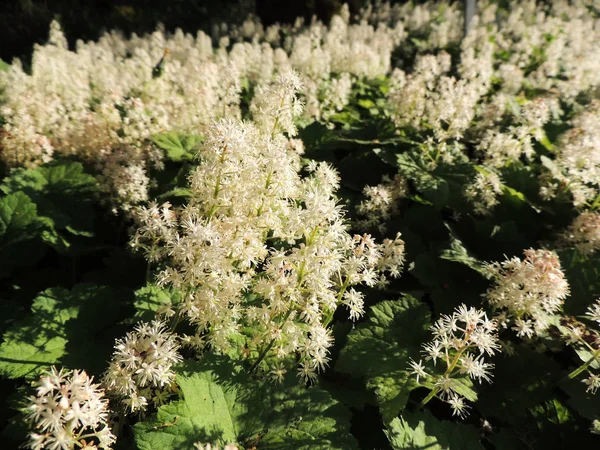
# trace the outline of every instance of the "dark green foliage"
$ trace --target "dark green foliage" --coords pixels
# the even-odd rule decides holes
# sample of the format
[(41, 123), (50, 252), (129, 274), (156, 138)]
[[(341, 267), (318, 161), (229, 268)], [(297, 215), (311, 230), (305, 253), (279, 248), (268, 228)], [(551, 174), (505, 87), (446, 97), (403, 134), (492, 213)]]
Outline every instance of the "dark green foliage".
[(296, 449), (356, 449), (356, 442), (349, 432), (350, 414), (325, 391), (316, 386), (307, 388), (298, 384), (294, 378), (281, 385), (274, 385), (254, 380), (236, 366), (226, 361), (213, 358), (202, 364), (187, 364), (181, 369), (177, 382), (181, 390), (181, 399), (160, 408), (156, 417), (138, 424), (134, 429), (137, 446), (141, 450), (190, 448), (196, 441), (223, 445), (234, 442), (240, 443), (247, 448), (298, 450)]
[[(303, 386), (291, 372), (281, 386), (267, 383), (264, 374), (250, 373), (243, 338), (227, 355), (213, 355), (209, 348), (197, 362), (194, 353), (184, 348), (185, 362), (177, 368), (178, 398), (143, 417), (130, 418), (118, 445), (143, 450), (191, 449), (195, 441), (223, 445), (231, 442), (246, 450), (351, 449), (559, 449), (599, 444), (596, 436), (588, 432), (592, 421), (600, 418), (600, 397), (587, 392), (580, 378), (569, 380), (567, 374), (591, 356), (589, 349), (573, 351), (560, 335), (568, 328), (556, 319), (545, 338), (530, 342), (517, 339), (511, 329), (500, 329), (501, 338), (515, 347), (515, 355), (504, 352), (494, 357), (493, 384), (476, 384), (463, 377), (456, 389), (471, 402), (471, 415), (464, 421), (452, 416), (449, 406), (435, 398), (424, 407), (418, 406), (432, 386), (417, 382), (409, 367), (410, 359), (422, 359), (421, 345), (431, 339), (430, 324), (462, 303), (491, 311), (483, 295), (494, 284), (485, 263), (522, 255), (524, 248), (557, 248), (559, 235), (578, 213), (565, 192), (548, 201), (540, 197), (540, 175), (553, 168), (552, 155), (560, 135), (569, 127), (567, 119), (549, 123), (531, 161), (518, 161), (497, 169), (502, 180), (497, 204), (488, 216), (476, 213), (463, 192), (477, 174), (487, 172), (471, 135), (456, 143), (456, 158), (450, 162), (427, 150), (424, 144), (432, 134), (429, 127), (396, 129), (384, 105), (390, 80), (383, 78), (356, 81), (349, 104), (328, 122), (301, 123), (299, 134), (306, 148), (305, 158), (330, 162), (340, 173), (339, 201), (347, 208), (349, 220), (355, 220), (365, 186), (380, 184), (383, 175), (401, 175), (407, 181), (407, 193), (398, 204), (398, 213), (379, 228), (353, 230), (385, 239), (400, 231), (406, 244), (406, 264), (402, 276), (383, 291), (366, 290), (366, 316), (356, 323), (349, 323), (341, 313), (333, 317), (332, 330), (335, 340), (330, 368), (313, 387)], [(136, 322), (153, 320), (158, 312), (181, 301), (181, 292), (153, 285), (147, 265), (128, 250), (127, 218), (109, 213), (93, 173), (78, 162), (60, 160), (31, 170), (13, 169), (0, 183), (0, 333), (1, 417), (11, 421), (2, 436), (12, 443), (23, 440), (12, 400), (23, 396), (29, 383), (52, 364), (83, 369), (97, 376), (105, 370), (116, 338), (122, 337)], [(181, 206), (193, 195), (187, 184), (190, 171), (203, 161), (198, 153), (203, 137), (171, 131), (153, 136), (152, 143), (164, 151), (165, 167), (152, 173), (151, 198)], [(577, 321), (600, 294), (600, 256), (565, 246), (556, 250), (572, 291), (564, 306), (565, 320)], [(149, 15), (165, 13), (168, 27), (173, 15), (205, 13), (212, 7), (196, 2), (175, 1), (150, 10)], [(141, 6), (113, 5), (107, 15), (121, 18), (130, 30), (150, 24)], [(407, 67), (424, 46), (425, 36), (412, 36), (393, 58)], [(544, 61), (544, 45), (534, 50), (526, 70), (532, 71)], [(255, 88), (248, 81), (243, 90), (242, 112), (245, 116)], [(260, 307), (261, 297), (248, 295), (246, 300)], [(61, 9), (67, 28), (75, 18)], [(161, 76), (166, 59), (156, 65), (155, 76)], [(91, 22), (94, 34), (103, 23), (100, 18)], [(193, 332), (173, 317), (178, 330)], [(525, 91), (527, 99), (540, 93)], [(509, 50), (498, 58), (511, 58)], [(446, 49), (456, 57), (457, 48)]]
[(462, 449), (483, 450), (484, 446), (480, 442), (480, 438), (476, 428), (467, 425), (459, 424), (448, 421), (439, 421), (428, 412), (412, 414), (404, 412), (400, 418), (395, 418), (387, 427), (386, 433), (394, 450), (413, 449), (443, 450)]
[(411, 296), (406, 296), (395, 301), (385, 301), (377, 304), (369, 313), (368, 322), (361, 324), (350, 333), (336, 365), (336, 370), (363, 378), (369, 390), (373, 390), (384, 420), (392, 420), (406, 405), (410, 391), (419, 386), (408, 372), (408, 357), (418, 357), (419, 347), (427, 335), (426, 331), (429, 325), (429, 312), (426, 306)]
[(76, 285), (72, 291), (62, 288), (54, 288), (43, 292), (34, 300), (30, 316), (14, 324), (3, 336), (3, 342), (0, 346), (0, 375), (10, 378), (24, 378), (33, 379), (53, 364), (71, 368), (85, 367), (92, 373), (100, 374), (104, 368), (104, 362), (110, 355), (110, 347), (104, 344), (110, 343), (115, 334), (109, 330), (124, 318), (120, 298), (110, 288), (91, 285)]

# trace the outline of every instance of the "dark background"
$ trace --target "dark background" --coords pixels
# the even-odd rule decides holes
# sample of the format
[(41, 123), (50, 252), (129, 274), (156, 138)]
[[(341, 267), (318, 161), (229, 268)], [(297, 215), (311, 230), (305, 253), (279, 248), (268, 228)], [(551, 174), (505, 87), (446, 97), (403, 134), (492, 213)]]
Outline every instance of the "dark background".
[[(127, 33), (143, 34), (154, 30), (158, 23), (163, 23), (166, 29), (171, 31), (179, 27), (185, 31), (195, 33), (199, 28), (209, 33), (213, 23), (240, 23), (251, 13), (257, 15), (266, 26), (275, 22), (293, 22), (296, 17), (302, 16), (308, 19), (315, 15), (326, 22), (340, 8), (345, 0), (78, 0), (1, 0), (0, 5), (0, 59), (9, 62), (15, 57), (28, 58), (32, 51), (34, 43), (44, 43), (47, 39), (50, 22), (54, 19), (59, 20), (71, 46), (77, 39), (94, 40), (105, 30), (119, 29)], [(346, 0), (355, 13), (366, 0)]]

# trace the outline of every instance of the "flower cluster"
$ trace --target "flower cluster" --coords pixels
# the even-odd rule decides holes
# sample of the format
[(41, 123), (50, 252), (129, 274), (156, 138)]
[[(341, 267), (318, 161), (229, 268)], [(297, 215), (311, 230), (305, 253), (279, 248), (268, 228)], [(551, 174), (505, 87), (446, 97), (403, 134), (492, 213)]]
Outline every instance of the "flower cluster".
[(399, 200), (405, 196), (408, 190), (407, 182), (401, 175), (397, 175), (392, 178), (385, 175), (379, 185), (375, 186), (366, 186), (363, 190), (363, 195), (367, 198), (359, 204), (357, 210), (360, 216), (365, 217), (357, 223), (361, 228), (368, 229), (375, 226), (379, 227), (380, 231), (385, 231), (385, 222), (398, 213), (399, 209)]
[[(573, 347), (579, 358), (584, 363), (569, 374), (568, 378), (573, 379), (578, 378), (580, 374), (585, 374), (585, 378), (581, 380), (587, 387), (586, 391), (595, 394), (600, 385), (600, 374), (597, 374), (600, 362), (600, 333), (595, 329), (572, 317), (566, 316), (561, 318), (557, 327), (569, 345)], [(596, 328), (600, 322), (600, 299), (592, 305), (588, 307), (584, 317), (589, 321), (595, 322)]]
[(123, 338), (116, 341), (115, 350), (109, 366), (103, 378), (103, 383), (109, 396), (119, 401), (121, 406), (130, 412), (143, 411), (151, 404), (157, 407), (165, 403), (168, 399), (175, 377), (172, 366), (181, 360), (178, 350), (178, 346), (175, 336), (166, 330), (166, 326), (161, 321), (154, 321), (150, 323), (141, 323)]
[[(451, 57), (443, 45), (427, 53), (428, 44), (423, 43), (413, 66), (394, 69), (390, 76), (390, 87), (387, 97), (388, 110), (400, 133), (417, 134), (426, 141), (437, 141), (432, 145), (420, 145), (434, 169), (440, 159), (448, 164), (454, 162), (465, 149), (464, 140), (474, 143), (485, 172), (496, 172), (506, 166), (536, 157), (534, 146), (536, 141), (547, 147), (550, 145), (544, 130), (545, 125), (563, 114), (559, 103), (588, 102), (598, 84), (598, 49), (582, 38), (581, 29), (597, 37), (598, 28), (583, 5), (557, 1), (548, 6), (529, 1), (507, 12), (501, 11), (494, 2), (480, 2), (468, 35), (460, 42), (460, 55)], [(554, 163), (543, 178), (542, 196), (550, 199), (567, 184), (577, 206), (592, 201), (597, 195), (597, 129), (597, 101), (593, 101), (572, 121), (574, 128), (562, 134)], [(476, 214), (487, 214), (496, 203), (501, 185), (496, 176), (479, 174), (473, 182), (465, 186), (464, 195), (473, 202)], [(379, 208), (386, 216), (387, 206), (384, 202)], [(390, 10), (382, 7), (381, 16), (387, 16)], [(543, 93), (532, 98), (528, 91)], [(589, 70), (596, 66), (596, 74)]]
[(595, 419), (594, 421), (593, 419), (592, 425), (590, 429), (591, 433), (596, 434), (600, 434), (600, 420)]
[[(484, 381), (491, 383), (491, 371), (495, 366), (491, 363), (485, 362), (486, 355), (491, 356), (500, 350), (496, 328), (496, 322), (488, 319), (484, 311), (461, 305), (450, 316), (442, 315), (431, 328), (434, 335), (433, 341), (423, 345), (423, 354), (426, 362), (431, 362), (432, 368), (427, 368), (421, 360), (418, 362), (411, 360), (410, 366), (418, 381), (422, 379), (421, 383), (432, 390), (422, 403), (423, 405), (437, 395), (451, 406), (454, 415), (465, 416), (469, 407), (460, 393), (461, 378), (466, 375), (471, 378), (480, 382)], [(441, 363), (438, 368), (438, 359)]]
[(547, 198), (553, 197), (563, 186), (567, 187), (572, 196), (574, 206), (584, 206), (593, 203), (600, 193), (600, 186), (599, 182), (600, 172), (600, 100), (594, 100), (582, 111), (571, 120), (572, 127), (561, 135), (557, 147), (557, 155), (549, 172), (552, 181), (542, 187), (542, 195)]
[(485, 163), (491, 167), (498, 168), (519, 161), (522, 157), (531, 159), (535, 153), (533, 147), (533, 140), (541, 141), (545, 136), (543, 126), (552, 118), (552, 111), (556, 111), (558, 101), (553, 98), (538, 98), (527, 103), (513, 114), (516, 123), (502, 131), (495, 129), (489, 130), (484, 134), (477, 148), (482, 152)]
[(575, 218), (561, 238), (566, 244), (575, 246), (580, 251), (585, 254), (589, 254), (600, 250), (600, 214), (595, 212), (584, 212)]
[(473, 205), (475, 213), (482, 215), (488, 215), (491, 211), (499, 202), (498, 197), (502, 192), (502, 183), (500, 177), (495, 172), (489, 171), (477, 173), (473, 181), (465, 188), (464, 195)]
[(221, 120), (210, 126), (198, 156), (200, 163), (190, 176), (191, 198), (187, 205), (175, 211), (165, 207), (140, 208), (136, 214), (139, 225), (133, 238), (134, 245), (144, 250), (150, 260), (163, 259), (167, 268), (157, 275), (159, 283), (173, 287), (184, 293), (177, 312), (197, 328), (196, 339), (203, 337), (215, 351), (228, 352), (238, 336), (247, 337), (245, 353), (279, 380), (293, 363), (287, 356), (299, 354), (299, 374), (307, 380), (313, 380), (329, 361), (328, 350), (333, 340), (327, 327), (338, 307), (345, 304), (354, 320), (364, 313), (362, 295), (351, 287), (359, 284), (385, 286), (387, 276), (398, 277), (404, 261), (404, 244), (399, 236), (377, 245), (368, 235), (352, 237), (348, 232), (342, 208), (336, 203), (335, 192), (339, 185), (338, 174), (326, 163), (310, 163), (305, 168), (308, 175), (302, 178), (300, 158), (302, 148), (292, 137), (295, 132), (292, 119), (300, 113), (295, 96), (300, 85), (294, 72), (283, 72), (275, 82), (262, 88), (251, 107), (254, 122)]
[[(261, 108), (262, 89), (280, 74), (294, 68), (302, 79), (302, 93), (307, 107), (303, 112), (308, 119), (326, 119), (347, 105), (355, 80), (387, 75), (391, 68), (392, 54), (408, 36), (405, 25), (416, 33), (429, 32), (439, 34), (438, 40), (458, 40), (452, 20), (460, 15), (454, 6), (442, 13), (433, 1), (415, 10), (392, 8), (377, 17), (372, 10), (365, 10), (355, 23), (351, 23), (347, 6), (326, 25), (317, 20), (306, 26), (300, 21), (292, 26), (275, 24), (267, 28), (250, 18), (240, 26), (223, 25), (215, 29), (213, 39), (201, 31), (194, 37), (179, 30), (169, 36), (161, 28), (146, 36), (133, 36), (129, 39), (116, 32), (107, 33), (97, 42), (78, 42), (75, 51), (70, 50), (58, 22), (51, 23), (48, 45), (34, 47), (30, 72), (26, 72), (18, 60), (0, 73), (0, 115), (3, 121), (0, 137), (1, 159), (9, 166), (35, 166), (63, 155), (73, 156), (97, 168), (101, 184), (111, 196), (113, 204), (126, 209), (147, 199), (150, 170), (162, 167), (163, 154), (152, 144), (152, 136), (171, 130), (202, 134), (215, 118), (241, 118), (242, 86), (257, 94), (254, 108)], [(454, 31), (444, 38), (451, 24)]]
[[(36, 46), (28, 72), (18, 60), (0, 74), (0, 158), (6, 167), (33, 167), (60, 158), (75, 158), (94, 168), (110, 203), (134, 221), (131, 244), (157, 270), (156, 282), (178, 292), (179, 301), (156, 312), (159, 319), (173, 318), (171, 330), (160, 320), (138, 326), (119, 341), (101, 383), (119, 413), (142, 413), (166, 403), (176, 389), (174, 367), (180, 361), (179, 344), (245, 359), (251, 371), (280, 382), (292, 371), (311, 384), (328, 365), (334, 337), (330, 327), (337, 312), (356, 322), (365, 314), (365, 298), (360, 286), (384, 288), (404, 267), (405, 247), (400, 235), (376, 243), (370, 234), (352, 235), (337, 196), (341, 180), (332, 165), (306, 160), (298, 128), (318, 119), (331, 131), (339, 125), (342, 110), (355, 102), (386, 128), (390, 118), (394, 141), (411, 144), (400, 151), (399, 175), (384, 177), (378, 185), (365, 187), (357, 225), (385, 232), (385, 222), (399, 212), (399, 202), (412, 190), (446, 193), (458, 183), (476, 215), (488, 215), (497, 204), (512, 170), (535, 160), (531, 170), (541, 170), (541, 198), (547, 201), (567, 192), (580, 213), (560, 239), (587, 254), (600, 249), (600, 215), (596, 211), (600, 197), (600, 56), (598, 20), (583, 1), (523, 2), (507, 11), (489, 0), (480, 1), (468, 35), (464, 36), (460, 2), (442, 2), (368, 6), (352, 19), (347, 5), (327, 24), (317, 21), (265, 27), (252, 17), (240, 25), (218, 25), (212, 35), (156, 32), (127, 39), (114, 32), (70, 50), (57, 22), (52, 22), (48, 45)], [(566, 335), (584, 363), (568, 377), (583, 375), (589, 393), (600, 389), (600, 335), (580, 322), (557, 317), (570, 290), (556, 252), (530, 249), (523, 255), (485, 266), (495, 281), (485, 295), (497, 315), (491, 321), (483, 311), (463, 305), (431, 326), (433, 340), (423, 346), (423, 360), (409, 362), (418, 384), (431, 389), (422, 406), (436, 396), (450, 405), (454, 415), (465, 416), (471, 380), (491, 382), (494, 365), (488, 359), (498, 351), (511, 352), (498, 341), (497, 326), (513, 329), (520, 338), (548, 337), (551, 323)], [(108, 399), (84, 372), (52, 369), (41, 378), (26, 419), (33, 425), (29, 446), (33, 449), (109, 448), (116, 440), (107, 424)], [(184, 206), (148, 202), (154, 171), (163, 169), (165, 156), (154, 141), (165, 131), (203, 136), (189, 177)], [(380, 82), (376, 109), (361, 101), (365, 79)], [(586, 319), (600, 325), (600, 300), (587, 309)], [(547, 132), (559, 118), (567, 127), (556, 137)], [(465, 166), (478, 170), (473, 178), (463, 183)], [(431, 195), (414, 197), (427, 209)], [(213, 444), (196, 442), (198, 450), (215, 449)]]
[(395, 69), (392, 75), (391, 88), (388, 97), (388, 103), (395, 123), (400, 127), (411, 126), (419, 129), (423, 124), (432, 128), (435, 136), (438, 140), (459, 139), (463, 136), (463, 132), (468, 128), (475, 114), (475, 106), (484, 91), (477, 80), (459, 79), (445, 75), (451, 68), (451, 58), (448, 53), (442, 52), (437, 55), (424, 55), (417, 60), (413, 72), (407, 75), (401, 69)]
[(561, 309), (563, 303), (569, 292), (569, 287), (561, 268), (559, 258), (555, 252), (543, 249), (537, 250), (529, 249), (524, 251), (524, 260), (514, 257), (499, 263), (495, 262), (487, 265), (490, 274), (496, 278), (495, 285), (489, 289), (486, 295), (487, 300), (495, 309), (501, 311), (497, 317), (499, 323), (506, 328), (511, 321), (518, 336), (530, 338), (548, 329), (550, 317)]
[[(394, 69), (390, 78), (390, 88), (387, 97), (390, 115), (402, 133), (424, 133), (438, 141), (461, 140), (465, 134), (474, 142), (485, 169), (493, 171), (535, 156), (534, 141), (549, 145), (544, 129), (545, 124), (561, 115), (560, 102), (572, 104), (579, 100), (587, 103), (599, 81), (598, 51), (582, 34), (582, 29), (591, 36), (598, 36), (598, 28), (582, 4), (557, 1), (550, 6), (529, 1), (505, 13), (493, 2), (479, 2), (478, 7), (479, 15), (474, 17), (469, 34), (461, 41), (459, 58), (452, 58), (444, 51), (418, 53), (413, 68)], [(575, 205), (587, 204), (596, 198), (598, 192), (597, 131), (598, 127), (597, 100), (593, 100), (573, 121), (573, 127), (561, 136), (554, 163), (544, 178), (542, 194), (548, 200), (567, 185), (572, 193)], [(435, 163), (440, 155), (444, 161), (454, 161), (453, 155), (440, 146), (435, 153)], [(494, 206), (483, 200), (474, 202), (477, 213), (484, 213)], [(473, 199), (477, 186), (473, 184), (466, 187), (465, 195)], [(488, 198), (494, 203), (495, 196), (491, 184), (485, 183)], [(543, 93), (535, 98), (525, 94), (528, 90)], [(483, 176), (478, 176), (475, 183), (484, 183)]]
[(171, 242), (164, 239), (169, 237), (172, 228), (176, 226), (177, 222), (176, 214), (172, 211), (170, 202), (166, 202), (159, 206), (156, 202), (150, 202), (148, 205), (140, 206), (135, 209), (133, 217), (135, 220), (135, 233), (133, 238), (130, 243), (133, 250), (144, 254), (149, 263), (153, 263), (160, 260), (164, 257), (167, 246)]
[(586, 316), (600, 325), (600, 299), (598, 300), (597, 300), (595, 304), (589, 306), (586, 312)]
[(57, 370), (53, 366), (49, 371), (43, 374), (37, 383), (37, 392), (35, 396), (30, 397), (31, 404), (27, 409), (26, 421), (35, 429), (30, 433), (27, 447), (33, 450), (50, 449), (70, 450), (83, 447), (90, 449), (110, 449), (116, 439), (107, 423), (108, 417), (108, 400), (104, 398), (103, 392), (84, 371)]

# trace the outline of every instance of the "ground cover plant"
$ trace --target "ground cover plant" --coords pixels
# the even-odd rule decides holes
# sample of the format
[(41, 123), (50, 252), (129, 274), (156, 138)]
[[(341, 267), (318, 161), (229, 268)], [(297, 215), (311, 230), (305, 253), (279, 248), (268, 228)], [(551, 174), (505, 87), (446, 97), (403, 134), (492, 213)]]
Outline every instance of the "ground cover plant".
[(592, 2), (526, 2), (515, 5), (478, 1), (478, 13), (465, 37), (461, 3), (370, 5), (354, 18), (346, 6), (327, 24), (316, 21), (265, 27), (254, 19), (215, 28), (213, 35), (162, 32), (127, 37), (115, 32), (69, 49), (59, 24), (53, 22), (47, 45), (36, 47), (27, 69), (17, 59), (0, 70), (0, 157), (5, 173), (0, 183), (1, 383), (4, 444), (35, 449), (522, 449), (598, 445), (600, 423), (600, 195), (600, 5)]

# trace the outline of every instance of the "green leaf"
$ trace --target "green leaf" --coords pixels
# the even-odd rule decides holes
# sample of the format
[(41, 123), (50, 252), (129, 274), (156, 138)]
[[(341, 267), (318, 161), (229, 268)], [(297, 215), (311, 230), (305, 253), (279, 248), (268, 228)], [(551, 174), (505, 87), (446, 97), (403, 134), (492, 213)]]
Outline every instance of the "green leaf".
[(48, 225), (59, 230), (66, 230), (73, 234), (90, 236), (93, 230), (94, 212), (93, 203), (95, 194), (98, 190), (98, 185), (96, 180), (92, 175), (85, 173), (82, 164), (75, 162), (61, 162), (38, 167), (34, 169), (14, 169), (1, 185), (0, 189), (7, 194), (15, 193), (19, 191), (26, 193), (37, 206), (38, 215), (47, 217)]
[(54, 239), (55, 233), (50, 219), (38, 217), (36, 206), (27, 195), (22, 192), (17, 192), (0, 198), (0, 277), (6, 277), (11, 275), (14, 268), (32, 266), (43, 257), (46, 249), (42, 241), (48, 241)]
[(537, 213), (541, 212), (540, 208), (529, 201), (525, 195), (521, 192), (509, 186), (502, 184), (501, 188), (503, 193), (503, 199), (509, 204), (519, 208), (525, 205), (529, 206)]
[(205, 365), (189, 365), (181, 371), (177, 378), (182, 398), (160, 408), (154, 418), (134, 425), (135, 439), (139, 450), (175, 450), (192, 448), (193, 443), (199, 442), (221, 445), (233, 443), (249, 448), (258, 447), (263, 450), (355, 449), (357, 444), (349, 432), (349, 413), (344, 407), (332, 400), (328, 393), (317, 387), (306, 388), (298, 385), (297, 380), (281, 386), (261, 384), (227, 361), (212, 369)]
[(433, 245), (431, 251), (422, 251), (414, 260), (414, 265), (409, 272), (428, 290), (435, 314), (451, 314), (456, 307), (466, 302), (476, 306), (480, 303), (476, 301), (489, 285), (489, 281), (476, 273), (470, 267), (440, 258), (440, 253), (444, 251)]
[(190, 198), (194, 195), (193, 191), (191, 189), (183, 188), (176, 188), (171, 190), (170, 190), (157, 196), (157, 199), (161, 200), (176, 197), (180, 197), (185, 199)]
[(39, 236), (45, 227), (37, 216), (37, 207), (25, 193), (21, 192), (17, 192), (0, 199), (0, 248), (5, 248), (20, 242)]
[(465, 248), (461, 240), (456, 237), (451, 227), (447, 223), (446, 226), (450, 232), (450, 248), (442, 251), (440, 255), (440, 258), (450, 261), (458, 262), (476, 271), (488, 279), (491, 278), (490, 272), (486, 270), (482, 262), (473, 256), (469, 254), (468, 250)]
[(527, 203), (527, 200), (524, 194), (508, 186), (504, 185), (502, 185), (502, 190), (504, 195), (509, 197), (513, 203)]
[(224, 444), (236, 442), (238, 434), (235, 418), (239, 413), (235, 389), (217, 384), (213, 375), (209, 372), (202, 372), (188, 376), (177, 376), (177, 383), (181, 390), (182, 399), (162, 407), (158, 410), (156, 420), (137, 424), (134, 429), (136, 442), (140, 450), (192, 448), (194, 442), (200, 441), (205, 443)]
[(518, 426), (529, 414), (528, 410), (551, 396), (556, 383), (564, 374), (556, 361), (542, 353), (537, 352), (526, 346), (516, 346), (516, 355), (508, 357), (495, 357), (494, 384), (482, 384), (478, 402), (475, 406), (483, 416), (489, 419), (498, 418), (514, 426)]
[(408, 449), (447, 450), (483, 450), (484, 448), (480, 441), (478, 430), (471, 426), (443, 420), (439, 421), (430, 413), (426, 411), (419, 413), (403, 413), (402, 417), (393, 419), (387, 427), (386, 434), (394, 450)]
[(148, 285), (136, 291), (135, 294), (134, 306), (136, 310), (135, 316), (138, 320), (145, 321), (150, 321), (155, 318), (156, 313), (160, 308), (178, 303), (180, 297), (177, 293), (173, 294), (155, 285)]
[(590, 392), (586, 391), (587, 386), (581, 381), (582, 377), (577, 379), (567, 379), (559, 384), (561, 388), (569, 397), (567, 403), (571, 408), (582, 416), (590, 420), (592, 420), (600, 418), (600, 397), (597, 395)]
[[(306, 388), (297, 384), (297, 379), (294, 379), (291, 385), (267, 389), (263, 402), (258, 408), (269, 408), (268, 417), (265, 421), (265, 429), (269, 431), (260, 439), (260, 448), (266, 450), (326, 450), (330, 449), (349, 450), (358, 448), (356, 442), (350, 433), (350, 414), (348, 410), (331, 398), (327, 392), (316, 386)], [(255, 405), (250, 411), (255, 413), (257, 409)]]
[(4, 335), (4, 341), (0, 346), (0, 375), (10, 378), (33, 378), (53, 364), (58, 364), (69, 367), (83, 367), (100, 372), (109, 356), (112, 345), (106, 348), (102, 347), (99, 337), (104, 329), (118, 321), (119, 303), (109, 288), (84, 284), (75, 286), (71, 292), (63, 288), (53, 288), (40, 293), (33, 303), (30, 316), (13, 325)]
[(541, 145), (545, 148), (550, 151), (553, 151), (553, 145), (549, 139), (548, 136), (544, 135), (539, 141)]
[(376, 107), (376, 105), (372, 100), (368, 99), (361, 99), (357, 101), (358, 105), (366, 109), (370, 109)]
[(165, 150), (167, 158), (177, 162), (187, 160), (193, 160), (198, 144), (204, 140), (202, 136), (190, 134), (191, 135), (175, 132), (168, 132), (153, 136), (152, 141), (161, 149)]
[(547, 422), (556, 425), (564, 424), (572, 420), (569, 410), (557, 399), (552, 399), (530, 409), (531, 413), (536, 420), (536, 421), (541, 431), (545, 427)]
[(472, 175), (473, 167), (469, 164), (457, 162), (451, 165), (445, 164), (441, 162), (432, 167), (430, 162), (426, 161), (420, 153), (412, 151), (396, 155), (396, 164), (401, 174), (413, 182), (418, 192), (423, 196), (425, 200), (429, 201), (439, 209), (450, 206), (455, 207), (459, 207), (465, 203), (462, 193), (464, 185)]
[(600, 253), (597, 252), (591, 255), (584, 255), (574, 248), (562, 249), (557, 251), (564, 271), (570, 287), (570, 295), (564, 306), (565, 313), (576, 316), (584, 314), (587, 308), (596, 297), (600, 287)]
[[(505, 205), (506, 212), (517, 210), (519, 215), (529, 220), (536, 221), (538, 216), (529, 212), (524, 215), (525, 211), (522, 206), (527, 205), (536, 213), (539, 213), (546, 208), (539, 194), (539, 184), (538, 173), (533, 170), (531, 166), (527, 166), (520, 164), (513, 164), (501, 169), (501, 176), (503, 180), (502, 188), (503, 196), (501, 200)], [(500, 215), (504, 211), (496, 210)], [(542, 156), (542, 161), (549, 160)]]
[(309, 125), (299, 130), (299, 136), (302, 140), (308, 152), (309, 151), (318, 149), (320, 150), (328, 144), (336, 139), (333, 131), (329, 129), (326, 125), (316, 121), (312, 121)]
[[(318, 384), (324, 389), (336, 400), (351, 408), (358, 410), (363, 410), (367, 404), (375, 405), (375, 401), (373, 393), (364, 389), (364, 385), (363, 380), (356, 378), (351, 378), (350, 375), (337, 373), (330, 371), (327, 375), (327, 379), (321, 379)], [(336, 325), (341, 323), (337, 321)]]
[(384, 420), (391, 420), (405, 407), (410, 391), (419, 387), (414, 378), (408, 371), (409, 357), (417, 357), (421, 343), (426, 339), (429, 322), (429, 312), (427, 307), (411, 296), (407, 295), (397, 301), (384, 301), (372, 307), (367, 322), (358, 325), (348, 336), (347, 344), (342, 350), (336, 366), (336, 370), (364, 378), (368, 389), (374, 392)]
[(7, 71), (9, 69), (10, 65), (2, 60), (0, 58), (0, 71)]
[(493, 445), (495, 449), (500, 450), (518, 450), (522, 449), (524, 444), (523, 439), (519, 436), (518, 431), (514, 429), (504, 428), (500, 428), (494, 427), (494, 432), (491, 436), (487, 436), (487, 440)]

